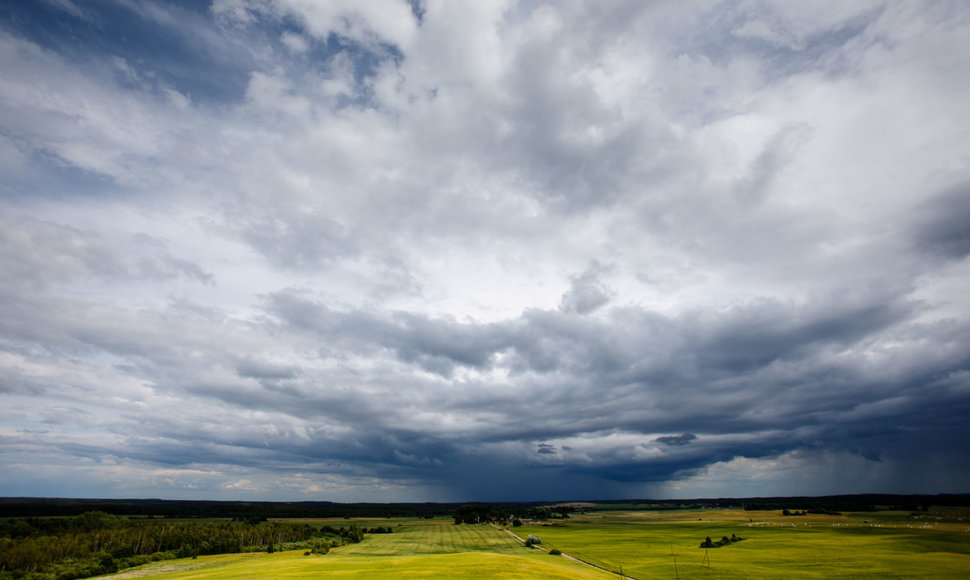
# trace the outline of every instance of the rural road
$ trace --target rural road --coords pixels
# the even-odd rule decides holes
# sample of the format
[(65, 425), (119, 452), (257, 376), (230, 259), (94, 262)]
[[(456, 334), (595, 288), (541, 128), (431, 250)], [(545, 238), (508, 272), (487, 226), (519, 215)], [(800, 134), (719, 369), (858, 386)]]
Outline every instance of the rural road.
[[(599, 566), (578, 558), (569, 555), (565, 553), (561, 553), (562, 557), (581, 564), (613, 574), (624, 580), (637, 580), (636, 578), (622, 574), (612, 570)], [(496, 528), (505, 532), (524, 544), (525, 544), (526, 540), (506, 528), (498, 526), (493, 523), (491, 525)], [(536, 544), (532, 546), (545, 551), (549, 551), (540, 544)]]

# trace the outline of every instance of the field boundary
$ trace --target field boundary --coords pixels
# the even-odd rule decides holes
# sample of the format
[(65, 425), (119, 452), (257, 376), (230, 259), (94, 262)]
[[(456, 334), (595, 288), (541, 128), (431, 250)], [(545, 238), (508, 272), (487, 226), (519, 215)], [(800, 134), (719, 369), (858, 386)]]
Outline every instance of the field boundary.
[[(639, 580), (634, 577), (623, 574), (614, 570), (603, 567), (579, 558), (575, 557), (561, 551), (561, 556), (566, 559), (600, 570), (613, 574), (624, 580)], [(496, 528), (505, 532), (524, 544), (527, 543), (525, 539), (508, 529), (492, 523), (491, 525)], [(548, 552), (548, 549), (540, 544), (532, 544), (532, 547)]]

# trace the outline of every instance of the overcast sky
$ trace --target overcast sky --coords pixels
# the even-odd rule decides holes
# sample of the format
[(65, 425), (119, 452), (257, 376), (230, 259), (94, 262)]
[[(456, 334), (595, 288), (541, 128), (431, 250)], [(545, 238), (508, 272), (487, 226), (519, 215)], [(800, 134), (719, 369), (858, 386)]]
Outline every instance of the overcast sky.
[(441, 501), (969, 492), (970, 439), (970, 4), (954, 1), (514, 2), (299, 0), (31, 0), (0, 7), (0, 495), (362, 501)]

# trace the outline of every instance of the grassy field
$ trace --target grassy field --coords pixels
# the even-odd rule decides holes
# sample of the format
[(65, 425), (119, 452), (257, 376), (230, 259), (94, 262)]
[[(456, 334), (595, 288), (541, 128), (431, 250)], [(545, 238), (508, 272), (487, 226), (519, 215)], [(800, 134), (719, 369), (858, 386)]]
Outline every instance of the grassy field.
[[(663, 512), (603, 512), (572, 516), (561, 526), (525, 526), (513, 529), (520, 537), (529, 534), (540, 536), (546, 549), (552, 548), (637, 578), (953, 578), (970, 577), (970, 512), (930, 512), (915, 520), (909, 512), (852, 513), (838, 516), (818, 515), (786, 517), (777, 512), (747, 512), (738, 510)], [(454, 525), (450, 519), (298, 520), (319, 525), (372, 527), (393, 526), (395, 533), (368, 535), (363, 542), (336, 549), (326, 556), (304, 556), (302, 551), (271, 554), (245, 554), (210, 556), (156, 563), (107, 578), (159, 577), (216, 580), (233, 578), (390, 577), (450, 578), (613, 578), (617, 576), (524, 547), (503, 531), (487, 525)], [(716, 540), (734, 534), (745, 540), (720, 548), (705, 550), (698, 547), (707, 535)]]
[[(852, 514), (838, 516), (816, 515), (786, 517), (777, 512), (747, 512), (740, 510), (641, 512), (596, 513), (574, 517), (563, 526), (523, 526), (518, 533), (540, 535), (546, 548), (557, 548), (570, 554), (637, 578), (679, 577), (684, 578), (951, 578), (970, 577), (970, 521), (928, 514), (926, 519), (914, 520), (906, 513)], [(746, 539), (727, 546), (705, 550), (698, 547), (707, 536), (715, 540), (734, 534)]]
[(412, 519), (314, 520), (309, 522), (317, 525), (374, 527), (393, 525), (395, 533), (368, 535), (363, 542), (335, 549), (325, 556), (304, 556), (302, 551), (208, 556), (155, 563), (106, 577), (116, 580), (142, 577), (211, 580), (245, 579), (291, 579), (333, 577), (376, 578), (412, 577), (417, 578), (515, 578), (602, 579), (616, 576), (534, 550), (530, 550), (504, 532), (487, 525), (454, 525), (451, 519)]
[(446, 554), (428, 554), (416, 556), (380, 556), (376, 557), (352, 556), (335, 553), (325, 556), (303, 556), (301, 552), (287, 552), (272, 554), (257, 554), (204, 556), (194, 560), (180, 560), (150, 565), (104, 578), (114, 579), (150, 577), (161, 579), (171, 578), (209, 580), (258, 579), (301, 579), (329, 577), (365, 578), (381, 579), (405, 577), (418, 578), (482, 578), (487, 579), (510, 578), (593, 579), (616, 578), (615, 576), (541, 553), (520, 548), (519, 555), (473, 552)]

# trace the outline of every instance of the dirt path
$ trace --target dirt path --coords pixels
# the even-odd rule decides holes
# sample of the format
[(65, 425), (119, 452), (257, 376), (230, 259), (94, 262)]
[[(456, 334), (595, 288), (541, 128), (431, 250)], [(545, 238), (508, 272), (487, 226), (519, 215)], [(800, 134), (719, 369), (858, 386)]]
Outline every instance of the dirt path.
[(175, 572), (179, 572), (197, 569), (202, 567), (206, 564), (202, 562), (193, 562), (191, 563), (163, 563), (143, 565), (131, 570), (113, 574), (95, 577), (89, 580), (109, 579), (114, 580), (120, 579), (137, 578)]
[[(559, 554), (564, 558), (581, 564), (613, 574), (622, 579), (629, 580), (636, 580), (634, 577), (628, 576), (569, 555), (569, 554), (564, 553)], [(525, 544), (526, 540), (506, 528), (491, 524), (494, 527), (505, 532), (524, 544)], [(548, 550), (540, 544), (533, 544), (532, 547), (548, 552)]]

